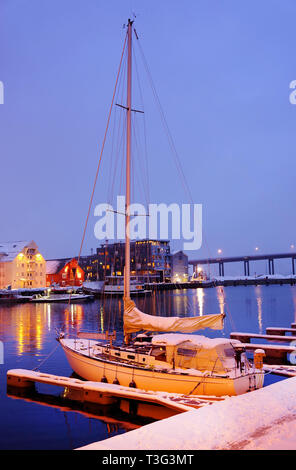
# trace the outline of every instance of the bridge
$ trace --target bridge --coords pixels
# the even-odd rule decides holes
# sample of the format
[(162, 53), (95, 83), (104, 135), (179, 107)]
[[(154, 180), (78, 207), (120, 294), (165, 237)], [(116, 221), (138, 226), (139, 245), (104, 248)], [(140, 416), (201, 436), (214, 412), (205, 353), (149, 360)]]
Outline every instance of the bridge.
[(219, 276), (224, 276), (224, 264), (227, 263), (239, 262), (244, 263), (244, 276), (250, 276), (250, 262), (262, 260), (268, 260), (269, 275), (275, 275), (274, 266), (274, 260), (279, 259), (291, 259), (292, 270), (292, 274), (295, 275), (295, 265), (296, 253), (289, 253), (270, 254), (260, 255), (241, 256), (229, 257), (221, 257), (204, 259), (190, 260), (189, 259), (188, 263), (193, 266), (194, 270), (197, 271), (197, 267), (201, 265), (207, 265), (218, 264), (219, 268)]

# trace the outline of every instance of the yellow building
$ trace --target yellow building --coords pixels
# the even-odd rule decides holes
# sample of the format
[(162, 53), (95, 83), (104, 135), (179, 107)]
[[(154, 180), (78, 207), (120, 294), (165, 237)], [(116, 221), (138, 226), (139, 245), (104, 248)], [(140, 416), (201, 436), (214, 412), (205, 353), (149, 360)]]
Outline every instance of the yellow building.
[(46, 262), (42, 255), (39, 253), (37, 245), (34, 241), (16, 241), (18, 242), (0, 243), (0, 289), (5, 289), (10, 285), (12, 289), (25, 288), (31, 288), (46, 287)]

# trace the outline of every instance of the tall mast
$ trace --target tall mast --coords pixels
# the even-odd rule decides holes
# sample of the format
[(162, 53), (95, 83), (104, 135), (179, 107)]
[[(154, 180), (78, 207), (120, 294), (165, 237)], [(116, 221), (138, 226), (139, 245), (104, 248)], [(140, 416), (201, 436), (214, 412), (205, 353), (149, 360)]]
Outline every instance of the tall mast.
[(129, 301), (130, 297), (130, 229), (129, 225), (130, 219), (130, 189), (131, 179), (130, 175), (131, 171), (131, 93), (132, 71), (132, 26), (133, 22), (129, 18), (128, 23), (128, 59), (127, 82), (127, 102), (126, 106), (127, 110), (127, 127), (126, 150), (126, 195), (125, 218), (125, 259), (124, 282), (124, 299)]

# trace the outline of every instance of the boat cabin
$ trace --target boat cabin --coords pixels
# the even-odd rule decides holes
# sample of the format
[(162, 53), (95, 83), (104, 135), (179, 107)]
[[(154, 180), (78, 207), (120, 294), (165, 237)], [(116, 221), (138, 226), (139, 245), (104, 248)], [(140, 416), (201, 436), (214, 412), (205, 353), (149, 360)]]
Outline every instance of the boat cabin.
[(140, 348), (145, 346), (149, 351), (149, 355), (157, 361), (162, 361), (171, 364), (173, 368), (192, 369), (204, 372), (224, 374), (236, 369), (239, 367), (242, 371), (246, 367), (247, 363), (247, 359), (243, 347), (240, 352), (235, 346), (242, 345), (239, 341), (222, 338), (211, 339), (201, 335), (175, 334), (169, 334), (151, 335), (143, 334), (137, 335), (134, 345)]
[[(242, 371), (247, 368), (248, 362), (246, 357), (244, 348), (239, 341), (222, 338), (210, 339), (204, 336), (199, 335), (177, 334), (163, 334), (157, 335), (139, 334), (128, 348), (120, 347), (112, 347), (108, 350), (108, 354), (120, 361), (127, 361), (135, 363), (139, 366), (143, 365), (171, 369), (184, 372), (187, 370), (191, 372), (196, 371), (208, 374), (229, 375), (231, 371)], [(242, 346), (241, 350), (237, 349), (238, 346)], [(98, 345), (102, 353), (102, 348)]]

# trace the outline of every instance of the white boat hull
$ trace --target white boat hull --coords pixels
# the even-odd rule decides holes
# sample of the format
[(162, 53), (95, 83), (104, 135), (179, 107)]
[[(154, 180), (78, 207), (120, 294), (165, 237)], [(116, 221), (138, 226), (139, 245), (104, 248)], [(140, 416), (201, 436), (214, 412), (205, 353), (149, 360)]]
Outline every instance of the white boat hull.
[(56, 302), (65, 303), (75, 303), (73, 302), (81, 303), (81, 302), (93, 300), (93, 295), (86, 295), (80, 294), (82, 295), (76, 294), (69, 295), (55, 294), (57, 295), (52, 295), (34, 298), (30, 299), (32, 303), (58, 303)]
[(188, 375), (184, 369), (184, 374), (176, 373), (159, 372), (138, 367), (127, 364), (122, 364), (109, 361), (103, 359), (90, 357), (87, 345), (92, 345), (93, 341), (85, 341), (85, 351), (75, 351), (75, 340), (71, 339), (59, 339), (71, 368), (81, 377), (90, 381), (101, 381), (103, 377), (107, 379), (108, 383), (113, 383), (116, 379), (122, 386), (130, 386), (132, 381), (138, 389), (157, 391), (164, 391), (183, 394), (205, 395), (218, 396), (226, 396), (239, 395), (249, 391), (263, 386), (264, 372), (259, 372), (242, 375), (235, 378), (231, 378), (224, 376), (216, 376)]

